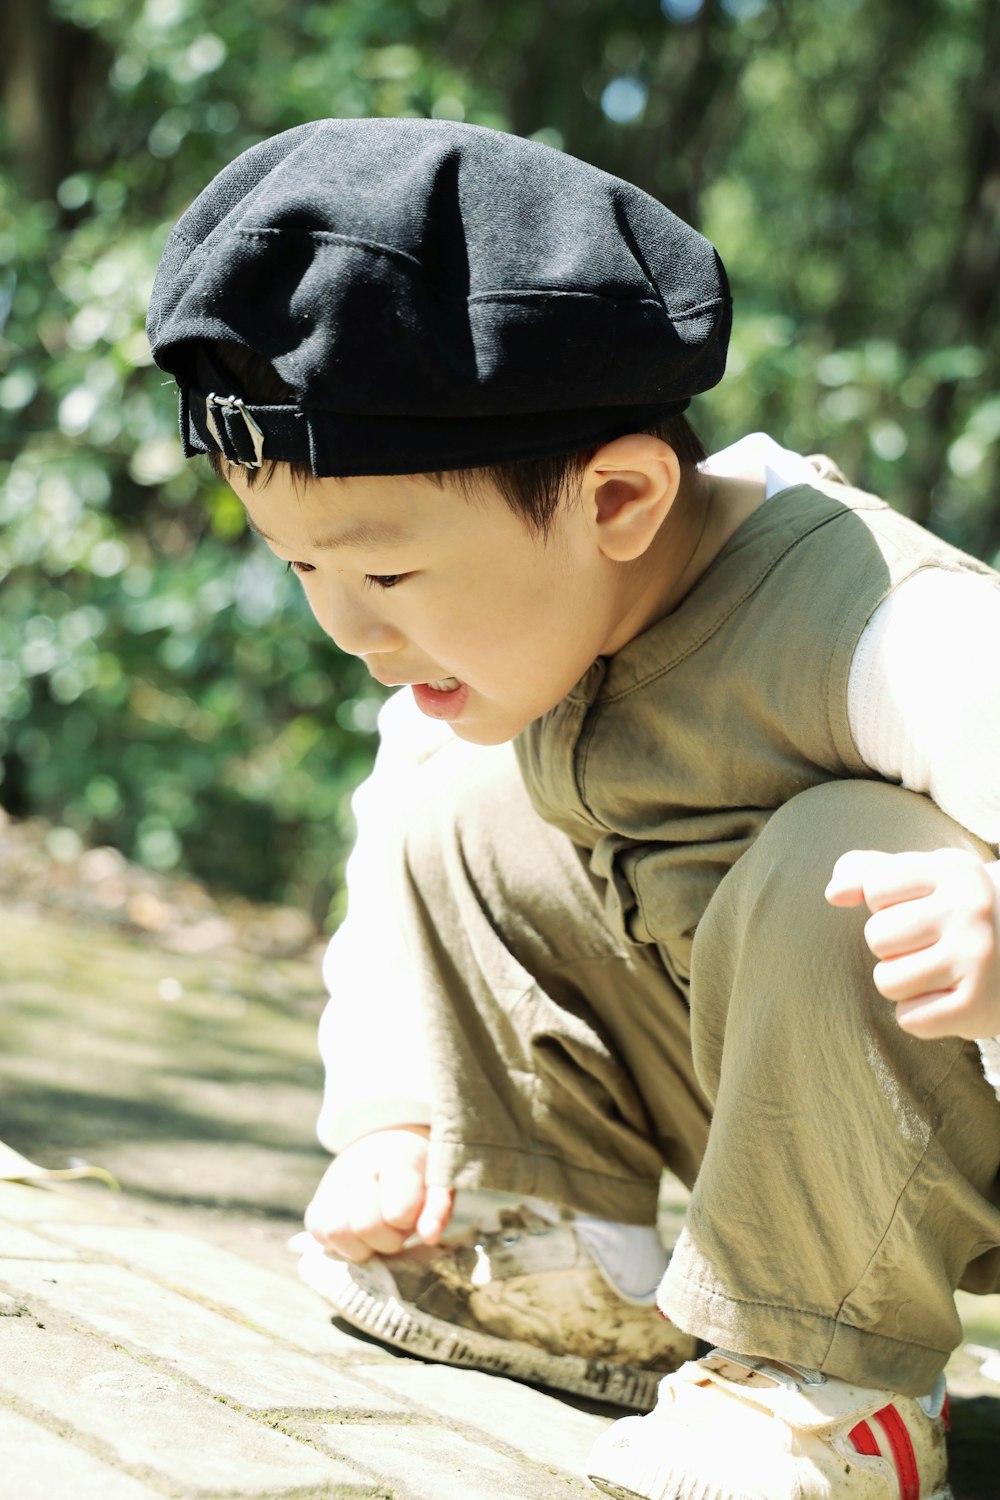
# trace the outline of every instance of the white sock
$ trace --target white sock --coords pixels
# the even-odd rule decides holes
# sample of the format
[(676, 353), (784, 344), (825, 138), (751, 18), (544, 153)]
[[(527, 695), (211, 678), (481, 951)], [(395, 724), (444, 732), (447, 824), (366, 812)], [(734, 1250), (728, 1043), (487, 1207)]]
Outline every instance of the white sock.
[(927, 1416), (933, 1418), (939, 1417), (943, 1409), (946, 1393), (945, 1375), (942, 1373), (938, 1378), (934, 1388), (929, 1395), (919, 1398), (919, 1404)]
[(668, 1256), (654, 1227), (624, 1224), (576, 1214), (571, 1222), (594, 1256), (605, 1276), (618, 1291), (632, 1300), (652, 1303), (658, 1286), (667, 1266)]
[(630, 1300), (652, 1303), (657, 1288), (667, 1266), (668, 1257), (655, 1227), (631, 1225), (580, 1214), (570, 1215), (555, 1205), (530, 1198), (524, 1204), (542, 1218), (553, 1223), (568, 1220), (587, 1246), (606, 1278), (615, 1289)]

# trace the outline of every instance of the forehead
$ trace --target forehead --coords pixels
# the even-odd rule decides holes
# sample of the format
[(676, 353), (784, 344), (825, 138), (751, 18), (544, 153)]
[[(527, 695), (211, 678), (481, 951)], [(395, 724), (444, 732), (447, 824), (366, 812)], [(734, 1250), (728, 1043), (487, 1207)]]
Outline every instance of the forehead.
[[(370, 519), (339, 525), (335, 523), (314, 528), (308, 527), (311, 546), (317, 550), (363, 548), (396, 544), (414, 539), (414, 527), (401, 524), (395, 524), (383, 519)], [(265, 530), (248, 511), (251, 528), (266, 541), (280, 547), (286, 545), (281, 538)]]
[(454, 484), (437, 485), (423, 476), (369, 476), (345, 479), (324, 478), (304, 481), (294, 478), (288, 467), (278, 464), (268, 477), (250, 486), (245, 471), (233, 465), (225, 477), (245, 507), (252, 529), (281, 551), (305, 545), (315, 550), (349, 550), (395, 546), (462, 526), (462, 512), (468, 510), (462, 491)]

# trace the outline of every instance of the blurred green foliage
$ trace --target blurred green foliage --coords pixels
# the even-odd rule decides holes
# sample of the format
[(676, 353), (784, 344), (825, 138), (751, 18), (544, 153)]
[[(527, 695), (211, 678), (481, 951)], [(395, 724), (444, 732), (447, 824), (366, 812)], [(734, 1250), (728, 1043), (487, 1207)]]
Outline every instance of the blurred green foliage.
[(204, 0), (7, 0), (0, 16), (5, 174), (0, 191), (0, 578), (0, 800), (14, 813), (41, 813), (162, 870), (187, 869), (219, 885), (336, 914), (352, 787), (369, 764), (377, 696), (364, 671), (319, 638), (294, 583), (245, 533), (241, 509), (201, 463), (184, 464), (176, 436), (174, 399), (151, 364), (141, 327), (152, 274), (169, 226), (214, 172), (257, 139), (322, 115), (409, 114), (465, 119), (538, 137), (640, 182), (717, 241), (734, 281), (737, 317), (728, 381), (693, 414), (712, 445), (759, 427), (803, 451), (829, 450), (852, 476), (983, 557), (999, 549), (1000, 9), (993, 0), (587, 0)]

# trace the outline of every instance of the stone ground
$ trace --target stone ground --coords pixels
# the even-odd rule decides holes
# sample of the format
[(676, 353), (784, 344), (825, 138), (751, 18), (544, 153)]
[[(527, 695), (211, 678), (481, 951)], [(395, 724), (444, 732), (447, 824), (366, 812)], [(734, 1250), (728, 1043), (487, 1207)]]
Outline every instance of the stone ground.
[[(581, 1477), (589, 1445), (612, 1413), (484, 1375), (431, 1366), (389, 1352), (332, 1324), (324, 1304), (296, 1280), (286, 1243), (325, 1161), (312, 1133), (321, 1079), (314, 1038), (321, 1001), (315, 955), (290, 958), (289, 922), (272, 915), (262, 926), (285, 936), (269, 943), (199, 904), (191, 921), (177, 917), (167, 889), (152, 893), (162, 910), (155, 924), (148, 901), (127, 921), (127, 896), (104, 901), (114, 921), (72, 899), (47, 900), (37, 869), (0, 891), (0, 1140), (49, 1167), (90, 1160), (116, 1174), (121, 1194), (91, 1181), (40, 1187), (0, 1181), (0, 1497), (4, 1500), (151, 1500), (168, 1495), (183, 1500), (331, 1500), (467, 1500), (473, 1496), (544, 1500), (593, 1494)], [(950, 1366), (955, 1415), (953, 1462), (956, 1500), (996, 1500), (1000, 1493), (1000, 1353), (1000, 1299), (961, 1299), (968, 1342)], [(664, 1228), (680, 1213), (677, 1195), (665, 1192)], [(101, 880), (124, 877), (106, 859)]]

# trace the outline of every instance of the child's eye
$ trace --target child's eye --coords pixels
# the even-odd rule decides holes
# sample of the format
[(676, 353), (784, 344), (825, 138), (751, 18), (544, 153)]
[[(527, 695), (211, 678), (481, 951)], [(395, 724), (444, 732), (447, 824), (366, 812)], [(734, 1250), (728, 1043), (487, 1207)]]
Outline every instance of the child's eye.
[(309, 564), (292, 560), (287, 563), (287, 570), (300, 575), (310, 573), (315, 571), (314, 566)]
[(396, 574), (392, 575), (366, 575), (364, 581), (365, 587), (386, 590), (393, 588), (409, 575), (403, 574)]

